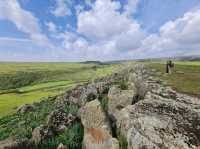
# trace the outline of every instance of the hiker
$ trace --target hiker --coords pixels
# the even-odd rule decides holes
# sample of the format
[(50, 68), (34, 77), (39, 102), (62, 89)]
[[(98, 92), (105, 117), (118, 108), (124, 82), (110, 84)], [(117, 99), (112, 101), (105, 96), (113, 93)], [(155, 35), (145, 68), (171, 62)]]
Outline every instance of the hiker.
[(174, 65), (171, 60), (168, 60), (166, 66), (166, 73), (167, 73), (171, 74), (171, 70), (174, 66)]

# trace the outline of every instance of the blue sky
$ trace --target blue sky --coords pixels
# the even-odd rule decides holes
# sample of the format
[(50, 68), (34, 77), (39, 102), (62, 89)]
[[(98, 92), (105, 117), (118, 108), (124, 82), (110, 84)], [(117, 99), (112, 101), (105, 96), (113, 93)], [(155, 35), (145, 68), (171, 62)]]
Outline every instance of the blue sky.
[(107, 60), (130, 59), (156, 57), (169, 57), (191, 55), (200, 55), (200, 0), (167, 0), (163, 1), (159, 0), (39, 0), (0, 0), (0, 61), (73, 61), (96, 60)]

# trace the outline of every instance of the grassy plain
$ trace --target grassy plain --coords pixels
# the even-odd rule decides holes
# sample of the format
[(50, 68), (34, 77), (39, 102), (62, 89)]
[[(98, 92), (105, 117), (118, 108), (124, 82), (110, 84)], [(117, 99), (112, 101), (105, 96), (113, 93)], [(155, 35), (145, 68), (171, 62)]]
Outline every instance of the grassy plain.
[(5, 116), (11, 114), (15, 112), (17, 107), (23, 104), (36, 102), (41, 100), (45, 97), (53, 96), (59, 94), (68, 89), (76, 85), (77, 84), (86, 82), (89, 80), (94, 79), (98, 77), (102, 77), (110, 74), (117, 70), (121, 66), (117, 65), (100, 65), (94, 64), (72, 63), (0, 63), (0, 117)]
[[(0, 85), (0, 118), (0, 137), (0, 141), (10, 137), (18, 139), (29, 139), (32, 137), (32, 133), (33, 129), (41, 125), (46, 123), (47, 117), (51, 112), (57, 109), (54, 103), (54, 98), (48, 98), (49, 96), (53, 96), (59, 94), (76, 85), (82, 83), (86, 82), (90, 80), (109, 75), (116, 71), (120, 69), (121, 65), (114, 64), (110, 65), (84, 64), (78, 63), (0, 63), (0, 83), (5, 83), (2, 85)], [(55, 137), (46, 139), (38, 144), (38, 149), (55, 149), (61, 142), (67, 146), (72, 149), (77, 149), (81, 148), (83, 136), (83, 128), (80, 122), (78, 120), (68, 129), (63, 133), (55, 136)], [(22, 114), (15, 113), (17, 107), (22, 104), (36, 102), (40, 101), (37, 105), (37, 107), (35, 111)], [(66, 113), (70, 113), (75, 114), (78, 110), (78, 106), (76, 105), (66, 103), (63, 108)]]
[(175, 65), (172, 74), (165, 74), (165, 62), (160, 62), (156, 61), (158, 62), (150, 62), (146, 65), (148, 65), (153, 68), (155, 68), (161, 72), (161, 78), (167, 81), (167, 83), (171, 86), (176, 90), (180, 92), (196, 96), (200, 97), (200, 61), (174, 61)]

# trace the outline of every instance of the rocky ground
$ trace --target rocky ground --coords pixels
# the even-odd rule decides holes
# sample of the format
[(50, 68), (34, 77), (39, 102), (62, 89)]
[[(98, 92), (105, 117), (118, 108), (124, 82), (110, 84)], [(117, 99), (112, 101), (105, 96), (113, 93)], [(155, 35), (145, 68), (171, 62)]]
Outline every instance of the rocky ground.
[[(145, 68), (143, 65), (135, 65), (133, 66), (129, 66), (120, 72), (108, 77), (102, 78), (81, 86), (78, 86), (62, 95), (58, 96), (54, 98), (55, 105), (57, 109), (53, 111), (48, 115), (46, 123), (36, 128), (32, 131), (32, 136), (30, 139), (20, 140), (14, 140), (9, 138), (0, 142), (0, 148), (15, 149), (33, 149), (37, 148), (37, 144), (46, 139), (54, 137), (57, 135), (62, 133), (77, 121), (81, 122), (84, 132), (82, 143), (82, 148), (85, 149), (196, 149), (200, 148), (200, 99), (186, 95), (178, 93), (170, 88), (166, 83), (157, 77), (158, 71)], [(77, 113), (66, 113), (64, 105), (67, 104), (74, 104), (78, 105), (79, 109)], [(32, 111), (36, 108), (32, 105), (24, 105), (17, 110), (21, 113)], [(61, 142), (60, 143), (57, 148), (60, 149), (69, 149), (70, 147)]]

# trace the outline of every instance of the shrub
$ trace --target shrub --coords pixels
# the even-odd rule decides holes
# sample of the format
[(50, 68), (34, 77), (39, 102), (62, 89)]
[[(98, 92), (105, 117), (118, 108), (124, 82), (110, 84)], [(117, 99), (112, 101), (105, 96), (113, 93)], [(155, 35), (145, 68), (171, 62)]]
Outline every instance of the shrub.
[(42, 80), (42, 75), (41, 73), (27, 72), (18, 72), (20, 73), (12, 74), (8, 74), (0, 75), (0, 80), (1, 84), (0, 85), (0, 89), (13, 89), (28, 85), (29, 85), (40, 80), (41, 78)]

